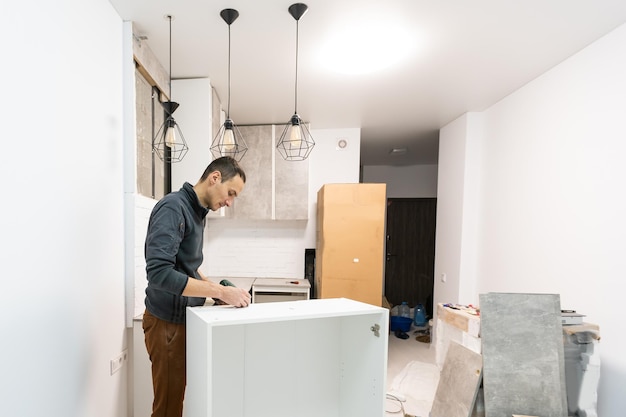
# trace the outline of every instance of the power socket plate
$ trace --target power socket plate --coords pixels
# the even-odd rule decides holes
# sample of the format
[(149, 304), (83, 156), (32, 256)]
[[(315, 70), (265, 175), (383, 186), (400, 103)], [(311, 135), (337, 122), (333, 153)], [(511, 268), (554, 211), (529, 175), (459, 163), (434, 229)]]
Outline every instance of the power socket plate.
[(119, 371), (122, 367), (126, 361), (128, 357), (128, 353), (126, 349), (110, 361), (110, 369), (111, 375), (112, 375)]

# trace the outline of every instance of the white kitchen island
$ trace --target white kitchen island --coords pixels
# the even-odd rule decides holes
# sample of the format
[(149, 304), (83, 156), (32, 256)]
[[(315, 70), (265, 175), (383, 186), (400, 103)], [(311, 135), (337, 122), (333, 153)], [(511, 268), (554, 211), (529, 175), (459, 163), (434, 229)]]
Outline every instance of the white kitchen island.
[(320, 299), (253, 304), (243, 309), (224, 306), (210, 306), (189, 308), (187, 312), (187, 386), (185, 403), (186, 417), (346, 417), (350, 416), (377, 417), (384, 415), (388, 337), (388, 309), (343, 298), (335, 299)]

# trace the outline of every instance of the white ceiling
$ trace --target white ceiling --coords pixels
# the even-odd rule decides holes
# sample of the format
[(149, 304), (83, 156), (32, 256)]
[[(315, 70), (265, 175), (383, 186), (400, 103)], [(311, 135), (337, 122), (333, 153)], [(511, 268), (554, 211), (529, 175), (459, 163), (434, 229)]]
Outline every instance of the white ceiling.
[[(297, 112), (313, 128), (361, 128), (361, 163), (365, 165), (399, 165), (437, 162), (438, 129), (467, 111), (482, 111), (626, 21), (626, 0), (303, 0), (310, 7), (299, 23), (298, 86)], [(165, 16), (172, 15), (172, 78), (209, 77), (225, 107), (228, 95), (228, 26), (220, 16), (221, 9), (234, 8), (241, 14), (231, 26), (231, 87), (230, 116), (236, 124), (286, 123), (294, 112), (295, 102), (296, 22), (287, 10), (293, 0), (109, 0), (123, 19), (134, 21), (137, 35), (147, 37), (146, 42), (167, 70), (169, 66), (169, 23)], [(368, 74), (344, 75), (328, 69), (328, 59), (321, 63), (318, 56), (329, 49), (328, 42), (338, 44), (341, 29), (353, 33), (364, 23), (378, 39), (401, 30), (393, 39), (408, 41), (413, 46), (404, 48), (411, 54), (395, 66)], [(347, 54), (365, 46), (368, 55), (375, 56), (375, 41), (360, 38), (342, 50)], [(391, 62), (400, 54), (391, 52), (396, 43), (387, 41), (383, 57), (377, 62)], [(389, 150), (403, 147), (409, 148), (405, 156), (389, 156)], [(393, 22), (389, 29), (377, 27), (384, 22)], [(177, 102), (175, 89), (171, 98)]]

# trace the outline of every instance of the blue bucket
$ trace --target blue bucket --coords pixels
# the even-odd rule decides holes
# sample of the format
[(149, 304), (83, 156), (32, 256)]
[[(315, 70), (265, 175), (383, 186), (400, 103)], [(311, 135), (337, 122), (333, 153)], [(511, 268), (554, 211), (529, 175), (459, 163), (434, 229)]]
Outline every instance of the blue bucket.
[(410, 318), (399, 316), (391, 316), (390, 321), (390, 331), (394, 331), (399, 330), (404, 332), (408, 332), (410, 330), (413, 320)]

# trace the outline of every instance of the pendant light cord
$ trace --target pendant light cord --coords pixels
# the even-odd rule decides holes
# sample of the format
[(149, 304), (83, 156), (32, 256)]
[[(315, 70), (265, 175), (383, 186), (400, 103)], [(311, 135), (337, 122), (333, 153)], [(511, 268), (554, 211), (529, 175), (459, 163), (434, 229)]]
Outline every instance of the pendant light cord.
[(229, 23), (228, 28), (228, 40), (229, 38), (228, 45), (228, 102), (227, 109), (226, 118), (229, 119), (230, 108), (231, 86), (231, 26)]
[(299, 34), (299, 20), (296, 20), (296, 54), (295, 65), (296, 69), (295, 78), (295, 89), (294, 110), (294, 114), (297, 114), (297, 105), (298, 83), (298, 56)]
[(171, 94), (172, 88), (172, 41), (172, 16), (168, 14), (169, 24), (169, 101), (173, 101), (172, 98), (172, 92)]

